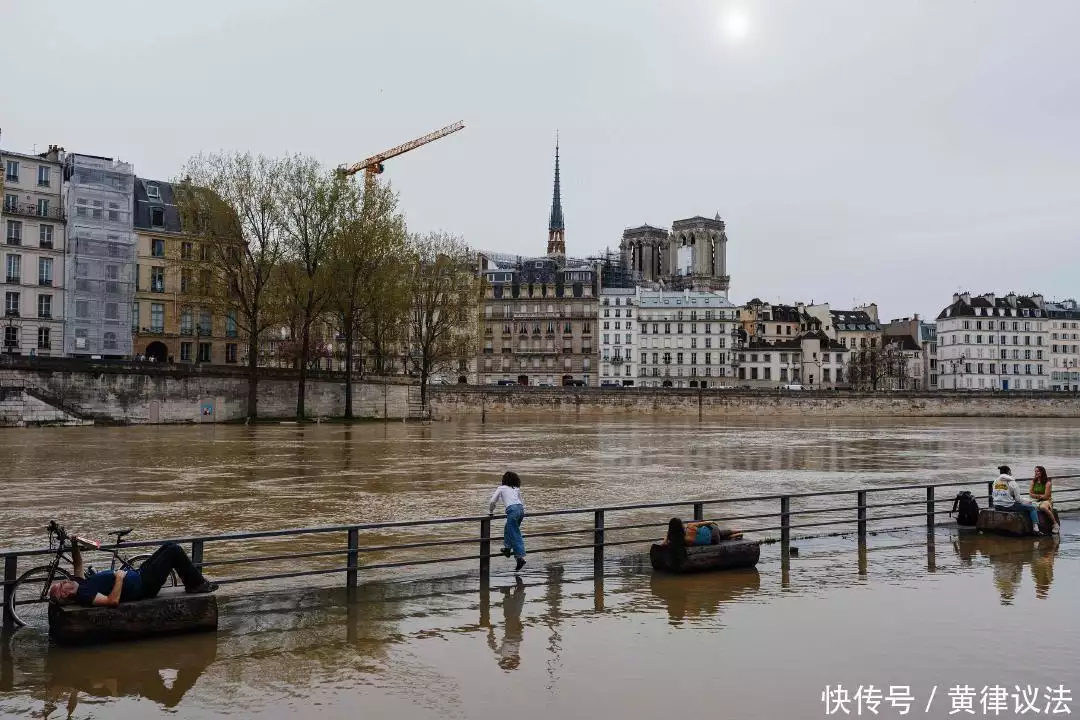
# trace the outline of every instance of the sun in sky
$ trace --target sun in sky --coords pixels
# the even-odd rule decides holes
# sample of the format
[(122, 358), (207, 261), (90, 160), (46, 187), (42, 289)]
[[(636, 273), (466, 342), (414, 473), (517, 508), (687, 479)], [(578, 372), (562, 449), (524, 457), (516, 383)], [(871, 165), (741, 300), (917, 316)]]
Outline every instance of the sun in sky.
[(720, 28), (723, 34), (727, 39), (738, 42), (744, 39), (748, 34), (750, 30), (750, 21), (748, 16), (744, 10), (735, 7), (725, 9), (720, 18)]

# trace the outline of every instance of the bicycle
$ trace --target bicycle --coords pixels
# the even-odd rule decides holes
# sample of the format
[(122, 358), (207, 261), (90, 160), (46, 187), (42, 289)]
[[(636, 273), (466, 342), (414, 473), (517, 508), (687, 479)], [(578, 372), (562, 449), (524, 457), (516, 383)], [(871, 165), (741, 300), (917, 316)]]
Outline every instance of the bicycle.
[[(46, 627), (48, 620), (48, 591), (53, 582), (74, 579), (71, 573), (60, 565), (64, 560), (74, 567), (74, 563), (67, 551), (72, 547), (72, 539), (61, 525), (52, 519), (46, 528), (49, 535), (49, 550), (56, 543), (56, 552), (50, 564), (36, 567), (25, 572), (15, 581), (13, 590), (8, 599), (7, 608), (17, 626)], [(149, 558), (150, 554), (141, 554), (128, 558), (121, 555), (118, 546), (124, 537), (133, 532), (132, 527), (106, 533), (117, 538), (111, 549), (110, 570), (116, 570), (133, 571)], [(100, 550), (100, 543), (78, 537), (81, 549)], [(171, 572), (167, 584), (173, 586), (178, 584), (177, 573)], [(88, 564), (85, 573), (88, 578), (96, 571)]]

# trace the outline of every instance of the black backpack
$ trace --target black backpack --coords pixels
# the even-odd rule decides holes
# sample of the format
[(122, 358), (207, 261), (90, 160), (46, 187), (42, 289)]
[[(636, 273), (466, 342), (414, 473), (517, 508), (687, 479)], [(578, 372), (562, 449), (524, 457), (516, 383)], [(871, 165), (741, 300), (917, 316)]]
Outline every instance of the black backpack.
[(975, 526), (977, 522), (979, 511), (979, 506), (973, 494), (969, 491), (962, 491), (957, 494), (950, 515), (956, 514), (957, 524), (963, 526)]

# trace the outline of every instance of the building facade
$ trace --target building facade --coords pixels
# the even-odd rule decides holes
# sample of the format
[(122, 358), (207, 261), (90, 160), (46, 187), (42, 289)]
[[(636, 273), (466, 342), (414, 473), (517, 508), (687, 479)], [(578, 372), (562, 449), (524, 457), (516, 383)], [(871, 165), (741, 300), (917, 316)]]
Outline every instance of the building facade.
[(588, 265), (562, 264), (562, 259), (548, 257), (523, 260), (513, 265), (493, 266), (484, 271), (484, 296), (482, 305), (480, 354), (477, 359), (477, 371), (483, 384), (513, 383), (524, 385), (593, 385), (597, 383), (596, 355), (597, 317), (599, 284), (597, 268)]
[(1058, 302), (1046, 303), (1045, 308), (1050, 324), (1050, 390), (1080, 392), (1080, 309), (1075, 298)]
[(51, 146), (46, 154), (32, 155), (0, 151), (0, 166), (2, 170), (3, 204), (0, 208), (0, 226), (4, 233), (4, 338), (3, 353), (60, 357), (64, 353), (65, 221), (62, 193), (63, 178), (60, 147)]
[(913, 338), (918, 348), (922, 365), (919, 375), (920, 381), (916, 389), (923, 390), (933, 390), (938, 388), (938, 365), (936, 324), (922, 320), (917, 313), (912, 317), (906, 317), (892, 320), (882, 327), (886, 344), (892, 338), (907, 336)]
[(633, 304), (637, 317), (637, 336), (629, 335), (638, 355), (637, 372), (639, 386), (685, 388), (729, 386), (729, 346), (732, 331), (736, 325), (736, 309), (724, 293), (688, 290), (674, 291), (638, 288)]
[(937, 317), (939, 368), (939, 387), (948, 390), (1044, 390), (1049, 388), (1051, 363), (1050, 322), (1042, 295), (1020, 296), (1013, 293), (1000, 297), (992, 293), (976, 296), (966, 293), (953, 295), (953, 300)]
[(635, 316), (636, 306), (639, 292), (638, 288), (615, 287), (607, 288), (601, 287), (599, 305), (600, 318), (599, 369), (599, 381), (601, 386), (616, 386), (633, 387), (638, 378), (638, 357), (635, 351), (638, 344), (638, 327)]
[(731, 285), (726, 262), (727, 239), (725, 222), (717, 214), (712, 220), (701, 216), (675, 221), (669, 231), (647, 225), (625, 229), (620, 245), (623, 264), (641, 276), (643, 282), (668, 289), (716, 292), (726, 295)]
[(755, 298), (736, 311), (739, 323), (747, 338), (762, 342), (775, 342), (792, 339), (798, 336), (802, 330), (802, 311), (796, 306), (779, 304), (773, 305)]
[(173, 188), (170, 183), (136, 178), (134, 185), (133, 223), (136, 237), (135, 295), (131, 310), (134, 356), (158, 362), (233, 364), (239, 361), (239, 340), (235, 315), (216, 311), (206, 292), (213, 278), (209, 265), (212, 255), (202, 244), (183, 232)]
[(738, 387), (761, 388), (776, 388), (788, 385), (804, 386), (817, 389), (833, 388), (846, 382), (847, 349), (822, 331), (816, 322), (810, 322), (810, 329), (800, 330), (796, 337), (772, 340), (749, 338), (744, 340), (741, 334), (736, 340), (732, 355), (732, 384)]
[(126, 358), (132, 356), (132, 306), (135, 288), (135, 238), (132, 215), (135, 176), (131, 164), (102, 157), (71, 153), (64, 160), (64, 205), (68, 222), (67, 251), (65, 267), (65, 352), (70, 356)]

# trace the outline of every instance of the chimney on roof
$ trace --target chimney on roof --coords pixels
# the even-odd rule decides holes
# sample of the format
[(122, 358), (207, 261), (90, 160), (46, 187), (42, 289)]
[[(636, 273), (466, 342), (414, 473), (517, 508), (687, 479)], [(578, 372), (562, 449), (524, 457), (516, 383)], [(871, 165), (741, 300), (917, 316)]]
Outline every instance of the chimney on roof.
[(971, 297), (970, 292), (964, 292), (961, 296), (962, 301), (969, 306), (971, 303)]
[(1006, 299), (1010, 305), (1014, 308), (1017, 306), (1017, 297), (1015, 292), (1010, 292), (1006, 297)]
[(1042, 294), (1034, 294), (1031, 299), (1036, 306), (1041, 309), (1044, 307), (1044, 298)]
[(960, 295), (957, 293), (953, 293), (952, 298), (952, 303), (955, 304), (959, 302), (960, 300)]
[(995, 293), (991, 293), (987, 293), (982, 295), (982, 299), (983, 298), (989, 302), (991, 306), (996, 306), (996, 297)]

